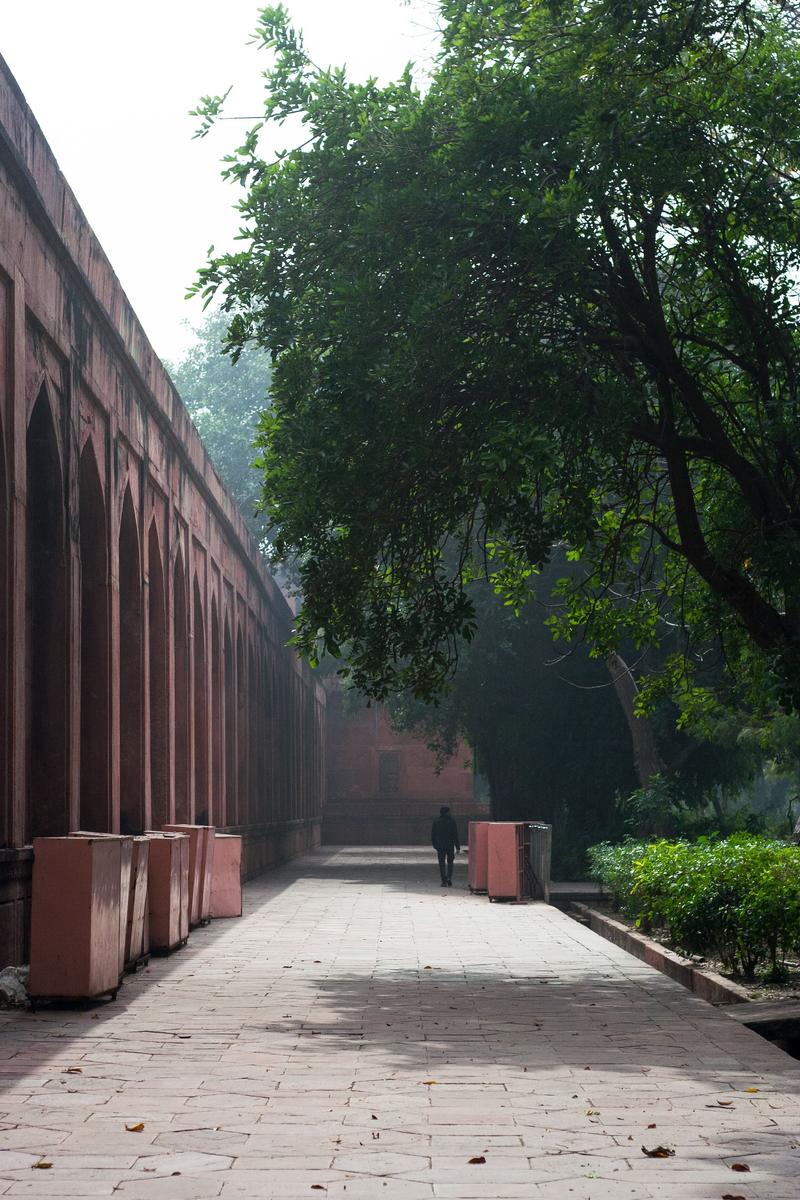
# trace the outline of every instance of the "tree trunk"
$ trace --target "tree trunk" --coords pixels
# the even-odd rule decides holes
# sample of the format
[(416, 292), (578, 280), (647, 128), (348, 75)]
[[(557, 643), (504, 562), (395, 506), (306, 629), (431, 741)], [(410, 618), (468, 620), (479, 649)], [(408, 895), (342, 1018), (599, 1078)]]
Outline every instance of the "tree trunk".
[(606, 664), (611, 676), (615, 691), (621, 705), (631, 734), (635, 770), (641, 788), (647, 786), (653, 776), (663, 773), (665, 768), (657, 747), (654, 731), (650, 721), (636, 715), (634, 707), (638, 689), (636, 681), (624, 660), (615, 652), (611, 652), (606, 659)]

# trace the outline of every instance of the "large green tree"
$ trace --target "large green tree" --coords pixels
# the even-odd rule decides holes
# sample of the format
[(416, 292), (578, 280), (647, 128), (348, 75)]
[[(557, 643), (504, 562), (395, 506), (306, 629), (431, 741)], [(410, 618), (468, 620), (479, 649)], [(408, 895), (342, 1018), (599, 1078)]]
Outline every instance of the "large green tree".
[[(273, 404), (260, 432), (264, 493), (276, 524), (278, 554), (298, 554), (305, 603), (297, 637), (304, 650), (347, 648), (356, 683), (374, 695), (402, 685), (430, 696), (450, 667), (456, 638), (475, 626), (467, 584), (487, 558), (504, 597), (518, 607), (555, 544), (565, 545), (582, 570), (562, 585), (555, 632), (582, 629), (599, 655), (657, 640), (661, 623), (686, 630), (689, 638), (663, 674), (691, 712), (699, 692), (688, 668), (716, 647), (753, 703), (800, 705), (800, 460), (798, 456), (798, 257), (800, 253), (800, 58), (792, 5), (742, 0), (442, 0), (443, 49), (427, 91), (416, 89), (410, 70), (395, 85), (359, 84), (313, 65), (282, 7), (262, 11), (257, 36), (274, 58), (265, 73), (265, 120), (302, 120), (303, 143), (268, 162), (255, 128), (228, 161), (227, 174), (242, 186), (243, 249), (209, 262), (198, 288), (220, 298), (230, 318), (228, 346), (235, 353), (254, 340), (274, 357)], [(200, 110), (206, 124), (219, 112), (220, 101), (206, 99)]]

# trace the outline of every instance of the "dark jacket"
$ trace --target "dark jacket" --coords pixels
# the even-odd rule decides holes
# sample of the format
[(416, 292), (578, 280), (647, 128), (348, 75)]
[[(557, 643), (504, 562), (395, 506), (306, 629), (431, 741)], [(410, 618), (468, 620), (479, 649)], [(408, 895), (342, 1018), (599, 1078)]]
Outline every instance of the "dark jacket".
[(440, 816), (433, 821), (431, 837), (433, 848), (437, 850), (450, 851), (454, 849), (460, 850), (460, 845), (457, 826), (455, 821), (450, 815)]

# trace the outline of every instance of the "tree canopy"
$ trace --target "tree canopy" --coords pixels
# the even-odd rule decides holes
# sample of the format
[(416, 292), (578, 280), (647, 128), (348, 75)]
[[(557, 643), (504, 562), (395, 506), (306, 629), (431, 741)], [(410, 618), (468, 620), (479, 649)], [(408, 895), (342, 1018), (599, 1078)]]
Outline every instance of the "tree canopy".
[[(257, 37), (273, 58), (265, 73), (265, 120), (302, 119), (303, 143), (268, 162), (256, 127), (227, 161), (227, 176), (242, 186), (242, 250), (210, 261), (197, 289), (220, 298), (229, 318), (228, 347), (235, 355), (252, 341), (272, 353), (272, 406), (260, 425), (260, 462), (279, 555), (297, 555), (305, 604), (298, 624), (298, 644), (309, 653), (346, 646), (356, 684), (375, 696), (401, 686), (432, 696), (451, 666), (457, 638), (475, 629), (468, 582), (490, 562), (493, 579), (512, 608), (523, 604), (556, 545), (582, 568), (561, 584), (554, 632), (582, 630), (598, 655), (656, 641), (663, 622), (688, 634), (662, 674), (689, 711), (703, 697), (691, 670), (715, 646), (752, 703), (800, 705), (800, 461), (798, 457), (798, 258), (800, 254), (800, 56), (792, 6), (760, 0), (441, 0), (443, 48), (427, 90), (416, 88), (411, 70), (389, 87), (349, 82), (343, 71), (317, 69), (281, 7), (262, 10)], [(207, 98), (199, 111), (207, 124), (222, 101)]]

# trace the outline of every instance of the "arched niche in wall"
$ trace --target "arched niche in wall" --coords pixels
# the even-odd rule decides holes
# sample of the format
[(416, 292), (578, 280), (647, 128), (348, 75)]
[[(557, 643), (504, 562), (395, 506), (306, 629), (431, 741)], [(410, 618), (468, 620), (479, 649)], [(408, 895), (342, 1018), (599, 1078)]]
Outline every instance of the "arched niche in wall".
[(80, 796), (79, 823), (81, 829), (107, 832), (111, 830), (109, 692), (109, 573), (106, 508), (94, 447), (90, 438), (84, 446), (79, 463), (79, 521), (81, 638), (80, 643)]
[(193, 588), (194, 691), (194, 786), (195, 792), (194, 819), (197, 824), (207, 824), (209, 819), (208, 802), (208, 748), (207, 719), (208, 715), (206, 644), (203, 603), (198, 578), (195, 573)]
[(259, 637), (258, 669), (259, 682), (258, 701), (258, 713), (259, 777), (259, 809), (261, 822), (270, 819), (270, 798), (268, 782), (269, 744), (269, 732), (267, 702), (267, 683), (266, 660), (263, 648), (265, 644), (265, 636), (262, 630)]
[(250, 639), (248, 649), (248, 707), (249, 753), (248, 765), (249, 771), (249, 823), (257, 823), (260, 819), (259, 806), (259, 750), (258, 727), (258, 675), (253, 643)]
[(10, 732), (8, 661), (8, 506), (5, 446), (2, 425), (0, 421), (0, 846), (10, 845), (12, 840), (11, 817), (11, 806), (8, 802), (8, 748)]
[(248, 824), (248, 716), (246, 666), (241, 627), (237, 631), (236, 656), (237, 710), (237, 824)]
[(67, 767), (66, 561), (64, 492), (58, 442), (47, 387), (41, 388), (27, 428), (26, 447), (27, 491), (26, 514), (27, 567), (26, 642), (26, 727), (27, 771), (26, 838), (63, 835), (68, 831)]
[(169, 821), (168, 702), (168, 658), (166, 630), (166, 597), (163, 565), (156, 521), (153, 517), (148, 534), (148, 619), (150, 758), (151, 825), (156, 830)]
[(270, 667), (269, 645), (265, 633), (264, 638), (262, 658), (262, 728), (261, 735), (263, 746), (263, 775), (262, 782), (264, 797), (263, 803), (266, 820), (274, 821), (274, 791), (272, 778), (273, 756), (272, 702), (272, 681)]
[(175, 820), (180, 823), (190, 822), (189, 769), (190, 740), (189, 719), (189, 667), (186, 580), (182, 553), (179, 547), (175, 560), (173, 571), (173, 636), (174, 658), (174, 753), (175, 775)]
[(211, 716), (212, 720), (211, 741), (211, 811), (208, 818), (213, 824), (225, 825), (223, 788), (222, 749), (222, 703), (223, 705), (221, 651), (217, 603), (214, 595), (211, 606)]
[(120, 829), (122, 833), (142, 833), (144, 825), (143, 720), (143, 619), (141, 558), (138, 531), (131, 492), (128, 486), (124, 495), (119, 535), (119, 610), (120, 614), (119, 665), (120, 785)]
[(237, 825), (236, 788), (236, 708), (233, 650), (230, 626), (226, 617), (224, 629), (223, 649), (224, 659), (224, 711), (225, 733), (225, 776), (224, 783), (225, 805), (225, 824), (230, 825)]

